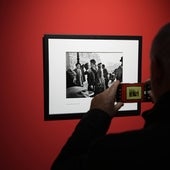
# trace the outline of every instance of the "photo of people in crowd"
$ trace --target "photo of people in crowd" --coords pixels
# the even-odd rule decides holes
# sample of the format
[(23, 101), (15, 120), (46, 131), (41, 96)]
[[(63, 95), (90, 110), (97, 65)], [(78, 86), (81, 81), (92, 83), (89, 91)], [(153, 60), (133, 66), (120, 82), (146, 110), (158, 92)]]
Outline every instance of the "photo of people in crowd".
[(108, 88), (115, 80), (120, 80), (120, 82), (122, 82), (123, 68), (123, 52), (66, 52), (66, 98), (77, 98), (92, 97)]

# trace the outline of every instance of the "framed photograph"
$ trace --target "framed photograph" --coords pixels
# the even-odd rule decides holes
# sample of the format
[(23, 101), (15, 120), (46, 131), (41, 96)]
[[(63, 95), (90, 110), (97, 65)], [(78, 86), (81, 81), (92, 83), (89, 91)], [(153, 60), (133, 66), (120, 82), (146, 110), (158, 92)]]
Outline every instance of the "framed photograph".
[[(78, 119), (89, 110), (90, 104), (93, 97), (107, 88), (115, 81), (118, 79), (123, 83), (137, 83), (141, 82), (141, 70), (142, 36), (130, 36), (98, 35), (63, 35), (45, 34), (43, 37), (43, 47), (44, 69), (44, 116), (45, 120), (64, 119)], [(131, 116), (140, 114), (141, 109), (140, 102), (125, 103), (116, 116)]]

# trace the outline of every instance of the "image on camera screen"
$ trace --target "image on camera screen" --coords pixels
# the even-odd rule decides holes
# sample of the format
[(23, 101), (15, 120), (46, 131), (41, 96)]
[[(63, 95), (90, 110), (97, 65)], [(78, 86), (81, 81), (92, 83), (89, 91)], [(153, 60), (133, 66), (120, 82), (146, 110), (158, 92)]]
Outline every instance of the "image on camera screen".
[(142, 87), (140, 86), (128, 86), (130, 87), (125, 87), (127, 88), (126, 91), (126, 99), (129, 100), (137, 100), (142, 98)]

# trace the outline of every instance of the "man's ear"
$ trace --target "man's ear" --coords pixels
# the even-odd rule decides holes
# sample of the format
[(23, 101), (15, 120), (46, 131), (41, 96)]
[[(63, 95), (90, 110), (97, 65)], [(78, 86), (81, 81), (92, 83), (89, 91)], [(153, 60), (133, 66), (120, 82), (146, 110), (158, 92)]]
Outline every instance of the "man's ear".
[(161, 65), (157, 60), (153, 60), (151, 64), (151, 67), (152, 79), (154, 79), (154, 81), (159, 82), (161, 81), (164, 75), (163, 73), (163, 69)]

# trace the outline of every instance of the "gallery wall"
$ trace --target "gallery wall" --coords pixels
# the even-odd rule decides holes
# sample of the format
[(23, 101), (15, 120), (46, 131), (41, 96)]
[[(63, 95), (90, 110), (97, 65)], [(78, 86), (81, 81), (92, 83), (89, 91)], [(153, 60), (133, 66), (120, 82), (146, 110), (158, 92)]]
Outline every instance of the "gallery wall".
[[(78, 122), (78, 119), (68, 120), (64, 120), (44, 121), (43, 70), (43, 57), (42, 38), (45, 33), (55, 34), (85, 34), (108, 35), (140, 35), (143, 37), (142, 52), (142, 82), (149, 78), (149, 50), (152, 39), (160, 27), (164, 24), (170, 21), (170, 14), (169, 12), (170, 0), (88, 0), (84, 1), (76, 0), (24, 0), (8, 0), (10, 1), (0, 0), (0, 19), (1, 23), (0, 30), (0, 76), (1, 80), (0, 87), (0, 111), (1, 115), (0, 122), (0, 132), (1, 137), (0, 144), (0, 169), (5, 170), (18, 170), (22, 169), (27, 170), (49, 170), (51, 163), (62, 147)], [(144, 122), (141, 116), (114, 118), (108, 133), (142, 128)], [(142, 103), (142, 111), (152, 107), (152, 103)], [(58, 56), (58, 62), (60, 62), (60, 56)]]

